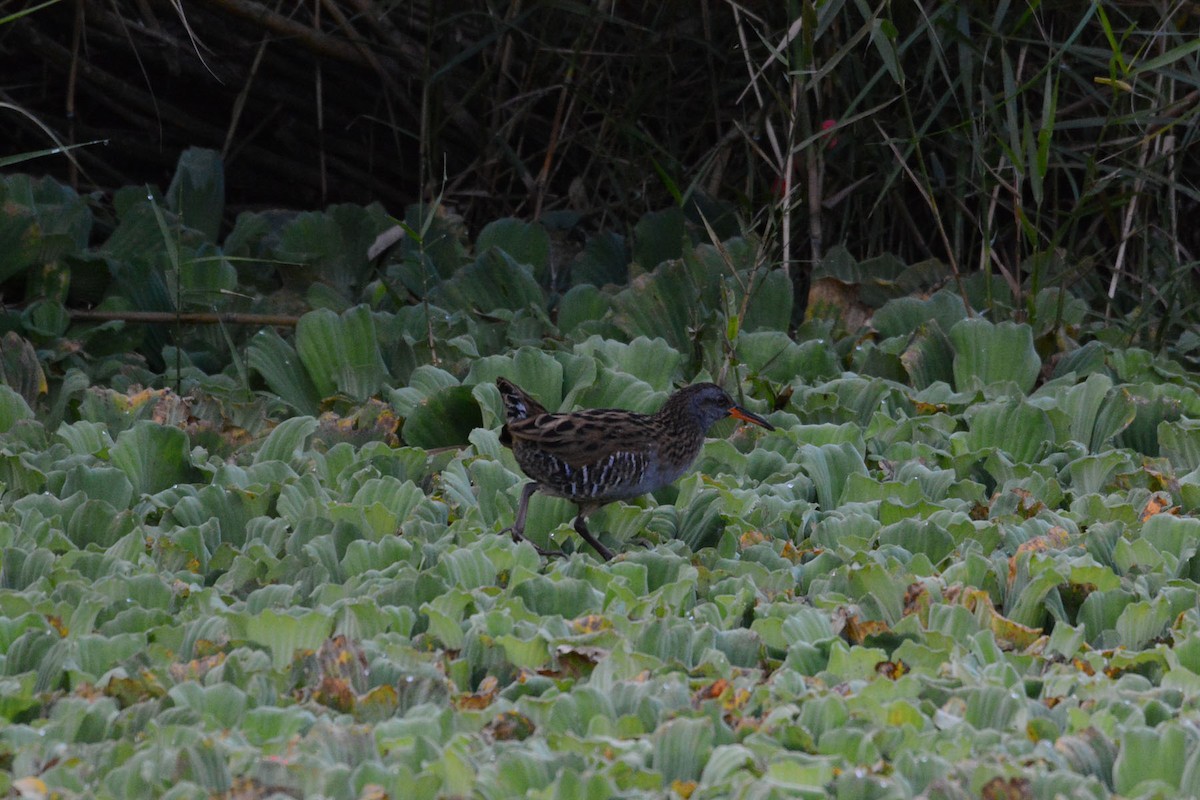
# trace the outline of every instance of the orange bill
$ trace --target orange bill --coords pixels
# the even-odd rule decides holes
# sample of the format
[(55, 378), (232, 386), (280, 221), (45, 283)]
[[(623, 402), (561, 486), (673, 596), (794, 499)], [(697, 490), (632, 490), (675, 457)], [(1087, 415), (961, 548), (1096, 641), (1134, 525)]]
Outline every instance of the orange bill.
[(763, 418), (738, 406), (734, 406), (728, 412), (729, 416), (742, 421), (761, 426), (770, 431), (775, 430), (773, 426)]

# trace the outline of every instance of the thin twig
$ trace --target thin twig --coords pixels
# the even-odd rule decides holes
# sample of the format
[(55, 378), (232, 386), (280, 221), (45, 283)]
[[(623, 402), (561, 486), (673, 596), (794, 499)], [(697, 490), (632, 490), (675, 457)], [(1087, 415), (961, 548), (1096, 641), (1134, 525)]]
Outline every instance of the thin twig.
[[(236, 97), (231, 110), (230, 119), (221, 153), (223, 159), (228, 160), (236, 131), (252, 86), (257, 76), (268, 45), (272, 38), (271, 32), (267, 30), (262, 33), (260, 42), (246, 76), (242, 89)], [(282, 0), (277, 0), (276, 11), (277, 11)]]
[[(75, 134), (76, 114), (76, 92), (78, 81), (78, 67), (82, 34), (84, 26), (84, 9), (83, 0), (76, 0), (76, 11), (72, 33), (71, 58), (67, 82), (66, 112), (68, 121), (67, 141), (73, 146), (76, 142)], [(79, 190), (77, 163), (73, 159), (68, 162), (68, 182), (72, 188)]]
[[(280, 36), (288, 38), (316, 54), (367, 67), (372, 66), (355, 45), (312, 28), (302, 23), (284, 16), (252, 0), (209, 0), (214, 4), (230, 12), (259, 24)], [(381, 60), (388, 70), (400, 72), (400, 66), (391, 59), (384, 56)]]
[(296, 315), (283, 315), (244, 313), (147, 311), (107, 311), (84, 309), (69, 309), (68, 314), (73, 321), (116, 321), (136, 323), (166, 324), (171, 323), (194, 324), (232, 324), (293, 327), (298, 323), (300, 317)]
[(930, 209), (933, 220), (945, 248), (947, 260), (950, 266), (963, 301), (968, 313), (972, 313), (972, 307), (966, 292), (955, 254), (947, 233), (942, 222), (936, 200), (926, 186), (915, 174), (903, 158), (891, 137), (887, 135), (878, 122), (874, 121), (875, 126), (879, 130), (884, 142), (892, 152), (896, 160), (915, 186)]

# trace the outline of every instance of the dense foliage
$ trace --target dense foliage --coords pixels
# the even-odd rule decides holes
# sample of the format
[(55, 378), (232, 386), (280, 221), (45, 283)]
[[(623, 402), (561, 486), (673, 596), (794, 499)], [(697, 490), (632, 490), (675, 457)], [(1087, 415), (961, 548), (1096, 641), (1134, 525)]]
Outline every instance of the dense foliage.
[(1200, 62), (1192, 7), (1160, 3), (880, 3), (804, 0), (760, 4), (523, 2), (514, 4), (325, 0), (316, 4), (221, 0), (156, 8), (135, 0), (80, 4), (51, 1), (0, 20), (0, 67), (9, 78), (0, 105), (12, 136), (0, 166), (30, 153), (57, 156), (38, 163), (83, 193), (168, 182), (179, 151), (197, 145), (222, 153), (234, 209), (382, 202), (392, 211), (440, 195), (474, 230), (507, 215), (628, 234), (644, 214), (673, 203), (717, 217), (730, 212), (764, 235), (769, 254), (801, 283), (840, 245), (859, 260), (890, 252), (911, 263), (933, 256), (964, 274), (978, 270), (998, 276), (1021, 306), (1042, 287), (1071, 285), (1100, 316), (1125, 320), (1130, 336), (1153, 350), (1172, 342), (1197, 322), (1194, 261), (1200, 249), (1198, 127)]
[[(341, 206), (320, 213), (243, 215), (218, 245), (214, 160), (194, 150), (167, 193), (123, 192), (109, 220), (55, 182), (6, 178), (5, 225), (24, 247), (8, 251), (10, 276), (45, 287), (41, 301), (5, 316), (0, 365), (0, 779), (4, 791), (95, 797), (325, 796), (330, 797), (758, 797), (1171, 796), (1200, 793), (1200, 741), (1193, 722), (1199, 686), (1200, 380), (1174, 360), (1111, 343), (1075, 294), (1045, 288), (1026, 307), (980, 276), (930, 292), (948, 273), (940, 264), (831, 257), (818, 285), (843, 287), (798, 321), (787, 276), (763, 266), (757, 242), (720, 237), (678, 210), (645, 216), (631, 241), (608, 233), (574, 246), (543, 225), (498, 219), (470, 242), (451, 216), (415, 207), (390, 250), (365, 254), (394, 225), (379, 209)], [(535, 497), (527, 533), (573, 554), (548, 560), (497, 532), (510, 523), (523, 478), (499, 439), (498, 374), (512, 378), (550, 407), (611, 406), (653, 410), (677, 383), (717, 376), (779, 428), (774, 434), (716, 428), (692, 474), (644, 501), (609, 505), (592, 525), (621, 556), (607, 566), (576, 545), (567, 502)], [(63, 302), (82, 280), (104, 299), (91, 314), (165, 310), (173, 324), (73, 321)], [(314, 306), (291, 329), (236, 324), (216, 312), (281, 314)], [(197, 304), (223, 324), (205, 327), (182, 315)]]
[[(0, 112), (22, 121), (25, 152), (0, 154), (0, 167), (69, 152), (62, 179), (0, 175), (0, 795), (27, 797), (633, 798), (1200, 797), (1200, 387), (1195, 292), (1198, 44), (1188, 8), (1135, 4), (782, 2), (756, 16), (744, 5), (512, 3), (506, 15), (443, 4), (327, 0), (307, 23), (250, 0), (199, 4), (49, 3), (0, 18), (0, 61), (34, 111), (0, 96)], [(554, 409), (607, 406), (653, 411), (678, 384), (714, 379), (778, 430), (715, 428), (691, 474), (651, 497), (606, 506), (591, 525), (619, 557), (605, 565), (574, 536), (568, 502), (535, 496), (527, 534), (569, 555), (551, 560), (506, 535), (525, 479), (498, 436), (502, 374)], [(388, 203), (264, 211), (246, 191), (284, 181), (289, 204), (352, 186)], [(84, 144), (105, 114), (125, 121), (109, 151)], [(162, 126), (163, 141), (208, 146), (144, 148), (144, 131)], [(325, 117), (352, 121), (335, 142)]]

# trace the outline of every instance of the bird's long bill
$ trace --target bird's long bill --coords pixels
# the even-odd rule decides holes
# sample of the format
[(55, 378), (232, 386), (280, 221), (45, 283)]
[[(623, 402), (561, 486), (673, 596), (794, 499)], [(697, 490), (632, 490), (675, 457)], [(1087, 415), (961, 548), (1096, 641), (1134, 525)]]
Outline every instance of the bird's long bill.
[(728, 412), (730, 416), (736, 419), (763, 427), (769, 431), (775, 431), (774, 427), (763, 418), (738, 406), (733, 406)]

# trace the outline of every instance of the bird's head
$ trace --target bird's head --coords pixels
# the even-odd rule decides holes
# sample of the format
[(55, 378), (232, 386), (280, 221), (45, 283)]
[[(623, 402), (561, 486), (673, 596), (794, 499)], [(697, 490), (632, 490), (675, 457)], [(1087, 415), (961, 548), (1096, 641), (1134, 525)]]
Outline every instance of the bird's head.
[(699, 424), (702, 429), (706, 431), (716, 422), (727, 417), (733, 417), (738, 420), (760, 426), (773, 431), (774, 427), (762, 417), (738, 406), (722, 388), (712, 383), (702, 383), (683, 388), (671, 396), (664, 407), (664, 412), (671, 408), (679, 409), (675, 413), (682, 413)]

